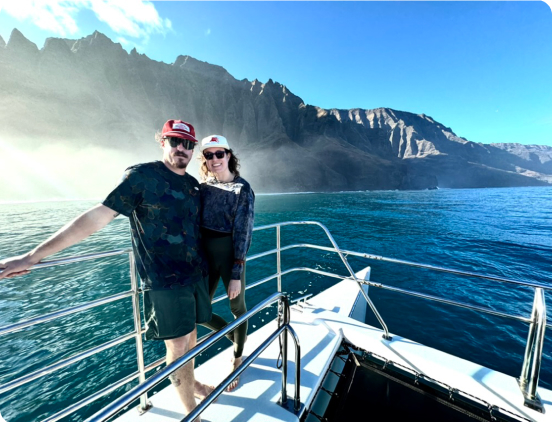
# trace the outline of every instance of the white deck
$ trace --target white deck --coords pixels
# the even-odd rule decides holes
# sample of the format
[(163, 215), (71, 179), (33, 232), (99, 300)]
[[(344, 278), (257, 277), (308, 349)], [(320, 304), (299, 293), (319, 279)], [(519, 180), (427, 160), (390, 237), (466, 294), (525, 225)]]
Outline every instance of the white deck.
[[(545, 413), (541, 414), (523, 406), (523, 399), (515, 378), (497, 372), (398, 336), (389, 341), (384, 340), (380, 330), (349, 318), (358, 295), (358, 285), (346, 279), (308, 301), (309, 306), (303, 308), (292, 307), (291, 324), (299, 338), (301, 346), (301, 402), (309, 406), (335, 353), (344, 338), (359, 347), (398, 363), (530, 420), (541, 421), (552, 421), (552, 392), (541, 388), (538, 392), (545, 406)], [(238, 388), (234, 392), (222, 394), (215, 403), (208, 407), (201, 415), (203, 421), (298, 421), (298, 417), (278, 405), (281, 389), (281, 371), (276, 368), (279, 344), (275, 342), (242, 374)], [(182, 407), (173, 388), (169, 386), (152, 397), (153, 408), (140, 417), (135, 408), (120, 416), (117, 421), (146, 422), (151, 421), (180, 421), (184, 416)], [(232, 352), (230, 348), (196, 368), (196, 378), (204, 383), (218, 385), (231, 370), (230, 363)], [(276, 328), (276, 323), (272, 322), (249, 336), (244, 353), (245, 357), (262, 343)], [(294, 343), (289, 339), (288, 396), (291, 403), (294, 390)], [(365, 300), (359, 299), (359, 306), (363, 306)]]

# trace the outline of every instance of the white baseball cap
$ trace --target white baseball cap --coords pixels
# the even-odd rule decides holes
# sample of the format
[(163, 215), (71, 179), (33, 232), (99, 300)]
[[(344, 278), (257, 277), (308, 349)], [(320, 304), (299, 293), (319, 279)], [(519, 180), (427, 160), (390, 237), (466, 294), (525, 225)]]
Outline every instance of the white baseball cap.
[(230, 148), (227, 140), (224, 136), (218, 135), (211, 135), (202, 139), (201, 144), (201, 151), (203, 151), (208, 148), (215, 147), (220, 147), (225, 149), (230, 150)]

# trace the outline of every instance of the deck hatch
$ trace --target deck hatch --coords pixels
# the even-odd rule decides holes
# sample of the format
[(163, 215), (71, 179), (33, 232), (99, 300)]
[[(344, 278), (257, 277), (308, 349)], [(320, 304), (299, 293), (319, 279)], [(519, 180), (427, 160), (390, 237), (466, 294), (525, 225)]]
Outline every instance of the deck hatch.
[[(344, 341), (329, 370), (342, 363), (342, 370), (328, 372), (305, 419), (307, 421), (396, 421), (456, 422), (477, 421), (491, 421), (512, 422), (527, 421), (524, 417), (494, 405), (402, 365), (392, 362), (381, 356), (355, 347)], [(328, 383), (329, 377), (333, 377), (334, 383)], [(336, 385), (335, 378), (339, 378)]]

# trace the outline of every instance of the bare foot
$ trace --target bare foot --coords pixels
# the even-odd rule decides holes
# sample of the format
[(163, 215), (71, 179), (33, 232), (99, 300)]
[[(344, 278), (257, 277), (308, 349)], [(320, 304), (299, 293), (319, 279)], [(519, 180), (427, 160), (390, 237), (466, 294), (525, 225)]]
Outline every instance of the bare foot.
[[(239, 377), (238, 377), (232, 381), (228, 386), (226, 389), (226, 391), (230, 392), (234, 390), (238, 385), (239, 381)], [(240, 358), (234, 358), (232, 362), (233, 362), (233, 370), (231, 371), (235, 371), (242, 363), (242, 357), (238, 357)]]
[(199, 399), (202, 400), (204, 399), (213, 391), (215, 387), (201, 383), (197, 381), (195, 381), (194, 388), (194, 396)]

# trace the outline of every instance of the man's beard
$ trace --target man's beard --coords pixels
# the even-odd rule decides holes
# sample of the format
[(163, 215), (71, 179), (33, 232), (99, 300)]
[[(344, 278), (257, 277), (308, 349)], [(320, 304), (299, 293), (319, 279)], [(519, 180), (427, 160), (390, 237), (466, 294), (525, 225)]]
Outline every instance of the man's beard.
[[(182, 169), (186, 169), (189, 162), (189, 157), (189, 156), (183, 153), (175, 153), (173, 156), (173, 165), (175, 168)], [(187, 162), (184, 162), (176, 158), (181, 157), (185, 159), (187, 158), (188, 160)]]

